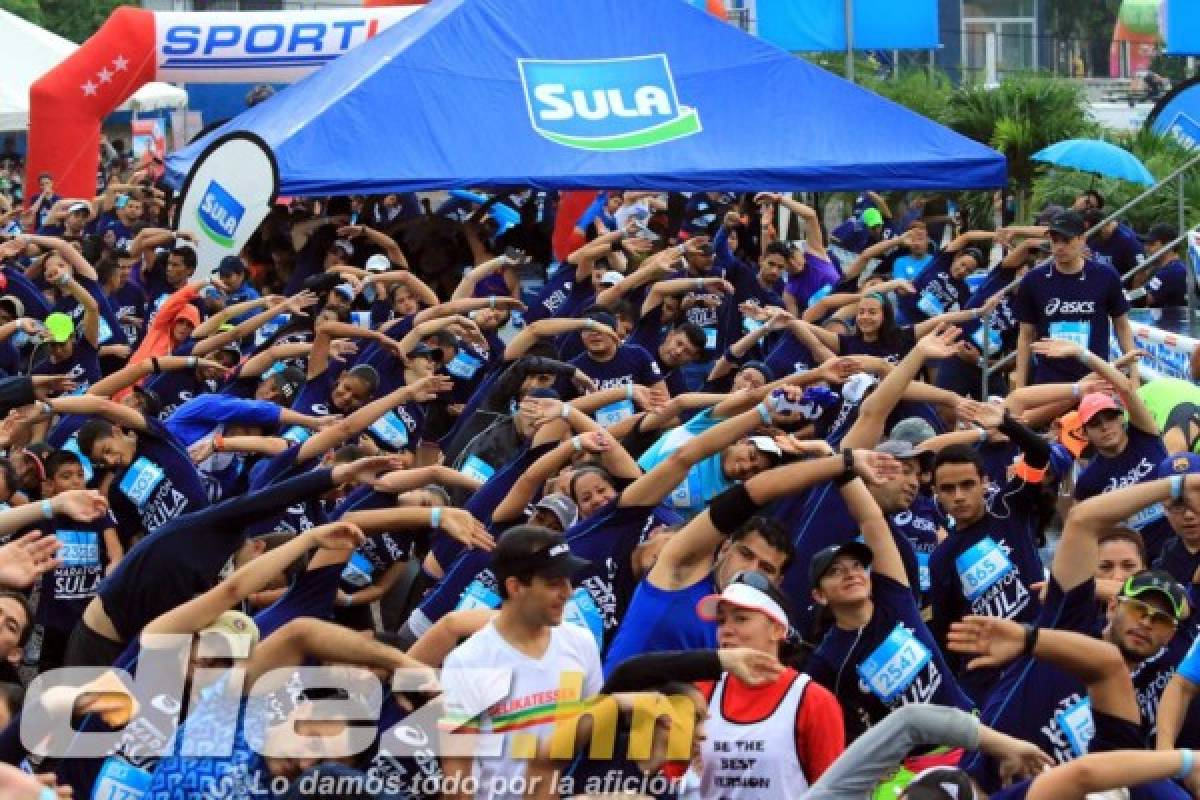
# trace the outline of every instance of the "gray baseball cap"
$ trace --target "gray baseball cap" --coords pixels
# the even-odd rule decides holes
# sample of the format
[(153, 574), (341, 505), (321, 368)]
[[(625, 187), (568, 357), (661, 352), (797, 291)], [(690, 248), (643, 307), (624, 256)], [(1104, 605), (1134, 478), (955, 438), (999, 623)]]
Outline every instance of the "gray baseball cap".
[(574, 501), (566, 495), (559, 493), (544, 496), (535, 506), (535, 509), (541, 509), (549, 511), (554, 514), (565, 531), (578, 521), (578, 508)]
[(926, 419), (919, 417), (908, 417), (896, 423), (893, 427), (889, 437), (890, 440), (906, 441), (915, 446), (919, 445), (936, 435), (934, 428)]

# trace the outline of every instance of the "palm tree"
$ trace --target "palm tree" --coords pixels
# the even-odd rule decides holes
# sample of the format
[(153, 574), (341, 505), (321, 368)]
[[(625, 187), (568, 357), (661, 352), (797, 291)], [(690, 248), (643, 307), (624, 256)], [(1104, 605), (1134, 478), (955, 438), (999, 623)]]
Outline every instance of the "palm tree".
[(946, 123), (960, 133), (994, 148), (1007, 157), (1010, 189), (1017, 199), (1017, 219), (1028, 218), (1029, 199), (1037, 167), (1031, 156), (1048, 145), (1065, 139), (1089, 136), (1096, 130), (1096, 124), (1088, 117), (1082, 89), (1073, 83), (1048, 77), (1030, 76), (1007, 79), (997, 88), (989, 89), (978, 86), (963, 87), (954, 94), (947, 109)]

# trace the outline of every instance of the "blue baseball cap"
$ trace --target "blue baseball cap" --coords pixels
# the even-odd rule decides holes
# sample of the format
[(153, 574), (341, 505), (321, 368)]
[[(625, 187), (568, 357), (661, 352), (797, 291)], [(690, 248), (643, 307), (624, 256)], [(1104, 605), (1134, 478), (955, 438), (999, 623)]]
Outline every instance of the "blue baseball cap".
[(1169, 456), (1160, 463), (1157, 468), (1157, 477), (1162, 478), (1187, 474), (1200, 473), (1200, 455), (1188, 452), (1181, 452)]

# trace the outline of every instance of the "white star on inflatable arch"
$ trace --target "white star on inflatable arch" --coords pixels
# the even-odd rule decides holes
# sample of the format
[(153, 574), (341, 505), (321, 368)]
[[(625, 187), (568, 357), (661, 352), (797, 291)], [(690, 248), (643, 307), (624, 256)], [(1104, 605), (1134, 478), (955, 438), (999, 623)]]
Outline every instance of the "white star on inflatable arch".
[(117, 71), (124, 71), (128, 66), (128, 60), (122, 55), (118, 54), (113, 61), (114, 69)]
[(105, 83), (110, 82), (113, 76), (113, 72), (106, 67), (100, 70), (97, 75), (100, 83)]
[(85, 96), (93, 96), (97, 94), (97, 86), (90, 80), (81, 86), (81, 88)]

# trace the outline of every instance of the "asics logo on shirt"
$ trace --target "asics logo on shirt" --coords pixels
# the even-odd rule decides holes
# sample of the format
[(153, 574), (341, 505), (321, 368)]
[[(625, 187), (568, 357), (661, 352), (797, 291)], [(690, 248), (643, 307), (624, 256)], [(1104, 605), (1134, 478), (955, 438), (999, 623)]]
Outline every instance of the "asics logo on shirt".
[(1059, 314), (1065, 315), (1069, 314), (1084, 314), (1089, 315), (1095, 313), (1095, 301), (1091, 300), (1083, 301), (1065, 301), (1058, 298), (1052, 298), (1047, 303), (1043, 312), (1048, 316)]
[(1139, 464), (1129, 470), (1124, 476), (1111, 478), (1105, 488), (1104, 492), (1109, 492), (1134, 485), (1140, 482), (1152, 472), (1154, 471), (1155, 466), (1149, 462), (1147, 458), (1143, 457)]

